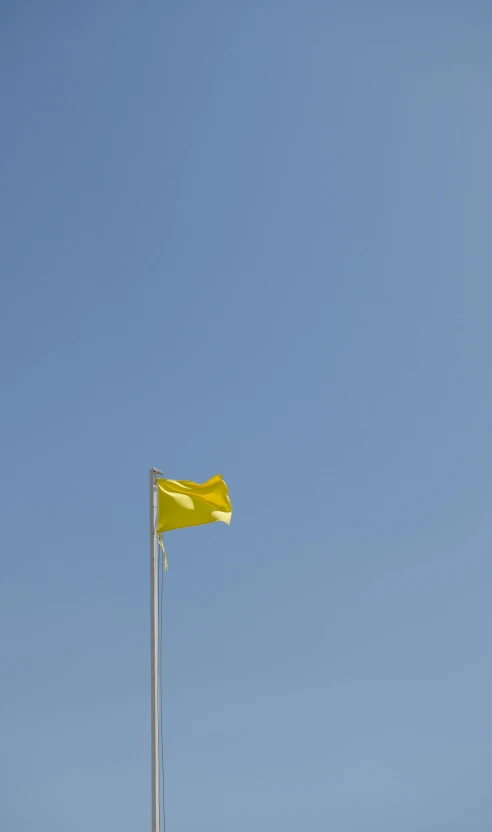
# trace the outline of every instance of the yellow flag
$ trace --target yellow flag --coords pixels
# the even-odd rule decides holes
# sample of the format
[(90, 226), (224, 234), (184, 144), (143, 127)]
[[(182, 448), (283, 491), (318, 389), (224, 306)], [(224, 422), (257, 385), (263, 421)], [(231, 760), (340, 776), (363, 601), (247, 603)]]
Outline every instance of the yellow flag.
[(221, 476), (217, 475), (208, 481), (202, 484), (186, 481), (180, 481), (160, 478), (156, 479), (158, 494), (158, 516), (157, 533), (219, 521), (230, 524), (232, 513), (232, 508), (227, 486)]

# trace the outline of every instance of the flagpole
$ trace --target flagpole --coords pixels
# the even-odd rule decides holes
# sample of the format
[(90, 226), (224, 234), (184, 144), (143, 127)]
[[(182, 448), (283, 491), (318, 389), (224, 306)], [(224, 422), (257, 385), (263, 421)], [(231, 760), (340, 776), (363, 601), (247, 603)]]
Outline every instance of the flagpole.
[(159, 760), (159, 732), (158, 647), (159, 630), (158, 625), (158, 571), (157, 548), (157, 492), (155, 479), (158, 472), (154, 467), (150, 472), (150, 603), (151, 625), (151, 775), (152, 797), (152, 832), (160, 832)]

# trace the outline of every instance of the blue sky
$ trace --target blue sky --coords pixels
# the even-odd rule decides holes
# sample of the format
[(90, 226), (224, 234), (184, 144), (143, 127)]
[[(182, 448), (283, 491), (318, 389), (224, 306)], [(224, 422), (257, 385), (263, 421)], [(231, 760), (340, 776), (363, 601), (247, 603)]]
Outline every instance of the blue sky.
[(148, 626), (148, 468), (155, 465), (172, 477), (201, 480), (221, 471), (230, 486), (234, 523), (169, 534), (165, 602), (165, 733), (168, 830), (214, 832), (360, 832), (489, 832), (492, 822), (491, 628), (491, 282), (492, 10), (486, 2), (186, 2), (14, 3), (0, 2), (0, 90), (2, 103), (0, 360), (2, 381), (0, 515), (3, 548), (0, 587), (0, 826), (12, 832), (150, 829)]

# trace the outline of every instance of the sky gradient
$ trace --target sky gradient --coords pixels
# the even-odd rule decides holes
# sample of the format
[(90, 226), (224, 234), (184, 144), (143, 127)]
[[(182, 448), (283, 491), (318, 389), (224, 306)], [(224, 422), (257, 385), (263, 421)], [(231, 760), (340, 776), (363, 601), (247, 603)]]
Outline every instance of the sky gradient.
[(0, 205), (1, 526), (0, 625), (0, 827), (11, 832), (128, 832), (150, 829), (148, 509), (148, 467), (157, 466), (169, 477), (202, 481), (220, 471), (230, 487), (233, 522), (168, 534), (165, 597), (165, 719), (167, 832), (489, 832), (492, 827), (491, 502), (492, 493), (491, 378), (492, 8), (488, 2), (260, 2), (173, 0), (21, 3), (0, 1), (1, 193)]

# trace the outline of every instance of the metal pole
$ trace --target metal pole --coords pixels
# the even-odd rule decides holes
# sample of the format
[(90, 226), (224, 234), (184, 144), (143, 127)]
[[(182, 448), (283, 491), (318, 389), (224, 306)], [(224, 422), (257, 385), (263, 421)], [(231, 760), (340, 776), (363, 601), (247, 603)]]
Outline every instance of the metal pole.
[(150, 469), (150, 590), (151, 634), (151, 773), (152, 795), (152, 832), (160, 832), (159, 762), (159, 740), (158, 677), (158, 637), (159, 633), (158, 626), (158, 571), (157, 548), (157, 493), (155, 481), (156, 469)]

